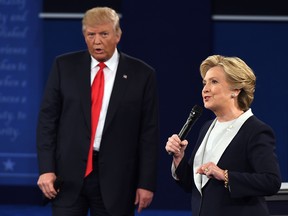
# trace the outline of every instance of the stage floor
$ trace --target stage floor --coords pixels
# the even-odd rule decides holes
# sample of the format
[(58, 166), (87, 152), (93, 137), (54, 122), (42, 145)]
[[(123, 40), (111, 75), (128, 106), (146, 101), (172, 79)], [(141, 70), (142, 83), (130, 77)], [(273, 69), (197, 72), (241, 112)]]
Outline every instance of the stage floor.
[[(0, 215), (3, 216), (51, 216), (51, 210), (50, 206), (44, 206), (46, 207), (41, 206), (29, 205), (0, 205)], [(189, 211), (185, 211), (161, 210), (152, 210), (146, 209), (139, 214), (135, 213), (135, 216), (191, 216), (191, 212)]]

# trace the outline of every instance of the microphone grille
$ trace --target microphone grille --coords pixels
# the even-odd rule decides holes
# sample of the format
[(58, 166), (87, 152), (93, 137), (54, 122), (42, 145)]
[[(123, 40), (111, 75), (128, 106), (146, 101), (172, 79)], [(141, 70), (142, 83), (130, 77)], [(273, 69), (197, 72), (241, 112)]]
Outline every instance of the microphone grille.
[(198, 105), (194, 105), (193, 109), (192, 107), (192, 112), (194, 112), (198, 114), (199, 115), (201, 115), (203, 110), (203, 108), (202, 107)]

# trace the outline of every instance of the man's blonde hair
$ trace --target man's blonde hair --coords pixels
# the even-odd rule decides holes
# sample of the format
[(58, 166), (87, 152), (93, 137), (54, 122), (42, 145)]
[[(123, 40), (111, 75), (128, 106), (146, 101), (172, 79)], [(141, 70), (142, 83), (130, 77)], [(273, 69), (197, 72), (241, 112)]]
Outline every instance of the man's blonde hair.
[(86, 11), (82, 20), (82, 28), (83, 34), (86, 29), (87, 26), (92, 26), (109, 23), (112, 23), (114, 27), (115, 32), (120, 36), (121, 36), (122, 32), (120, 25), (119, 17), (116, 11), (108, 7), (96, 7)]

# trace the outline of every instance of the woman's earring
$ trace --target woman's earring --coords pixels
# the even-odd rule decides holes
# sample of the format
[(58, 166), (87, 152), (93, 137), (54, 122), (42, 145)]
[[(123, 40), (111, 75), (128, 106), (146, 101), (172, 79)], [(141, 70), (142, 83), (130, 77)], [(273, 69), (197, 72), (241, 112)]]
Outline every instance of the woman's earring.
[(235, 98), (235, 93), (232, 93), (231, 96), (231, 98)]

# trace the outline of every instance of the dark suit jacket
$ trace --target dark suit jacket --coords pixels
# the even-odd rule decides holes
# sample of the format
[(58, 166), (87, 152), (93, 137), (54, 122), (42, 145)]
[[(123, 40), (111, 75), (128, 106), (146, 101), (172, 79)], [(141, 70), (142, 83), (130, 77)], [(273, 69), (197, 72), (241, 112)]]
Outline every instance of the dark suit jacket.
[(239, 216), (264, 216), (269, 215), (269, 213), (263, 196), (273, 195), (279, 191), (281, 184), (281, 178), (277, 158), (274, 152), (275, 148), (275, 138), (272, 129), (252, 115), (242, 126), (238, 132), (224, 152), (219, 161), (218, 166), (229, 171), (229, 181), (230, 191), (224, 187), (224, 182), (214, 179), (210, 179), (206, 185), (202, 189), (202, 198), (194, 183), (193, 176), (193, 159), (212, 121), (205, 124), (201, 130), (195, 148), (189, 161), (183, 159), (177, 168), (176, 173), (180, 181), (178, 183), (188, 192), (192, 192), (192, 210), (193, 216), (224, 216), (228, 215)]
[[(105, 206), (112, 215), (121, 215), (129, 213), (134, 210), (134, 203), (136, 188), (143, 188), (155, 192), (156, 184), (156, 167), (159, 136), (158, 119), (158, 101), (155, 71), (145, 63), (120, 52), (120, 59), (112, 92), (105, 122), (99, 155), (99, 167), (101, 190)], [(37, 143), (39, 167), (40, 174), (50, 172), (54, 172), (65, 181), (54, 203), (63, 206), (69, 206), (75, 201), (81, 189), (85, 171), (90, 141), (91, 127), (90, 123), (91, 113), (90, 70), (91, 58), (87, 50), (60, 56), (56, 58), (48, 80), (40, 111), (37, 132)]]

